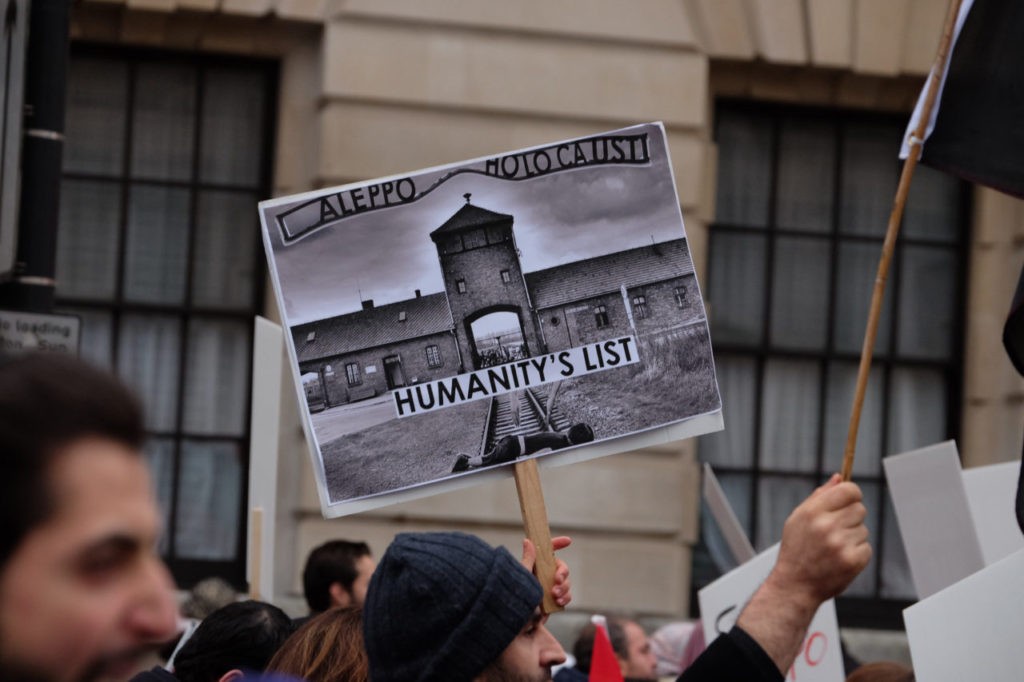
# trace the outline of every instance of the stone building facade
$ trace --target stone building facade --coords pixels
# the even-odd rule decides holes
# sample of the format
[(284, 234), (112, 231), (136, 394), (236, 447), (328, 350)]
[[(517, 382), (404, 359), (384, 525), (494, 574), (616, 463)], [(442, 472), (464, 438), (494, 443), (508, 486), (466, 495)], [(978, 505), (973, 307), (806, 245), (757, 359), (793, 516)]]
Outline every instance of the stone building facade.
[[(72, 45), (155, 50), (168, 55), (227, 55), (237, 59), (273, 59), (278, 67), (272, 184), (275, 196), (397, 173), (660, 119), (665, 124), (679, 198), (697, 274), (705, 278), (716, 207), (716, 173), (720, 160), (714, 138), (716, 103), (724, 98), (745, 102), (906, 116), (916, 98), (932, 60), (946, 8), (946, 0), (646, 0), (642, 3), (601, 0), (478, 2), (474, 0), (82, 0), (73, 5)], [(699, 476), (696, 441), (687, 441), (543, 472), (552, 529), (576, 537), (565, 557), (573, 567), (574, 610), (628, 611), (652, 618), (679, 618), (690, 613), (693, 549), (698, 538)], [(974, 187), (967, 222), (968, 279), (965, 289), (960, 409), (952, 418), (966, 466), (1019, 457), (1024, 417), (1024, 381), (1010, 368), (998, 336), (1024, 256), (1024, 204), (987, 189)], [(379, 553), (399, 531), (464, 528), (514, 548), (521, 537), (519, 508), (510, 482), (502, 481), (332, 521), (322, 520), (290, 387), (283, 389), (278, 514), (274, 534), (279, 550), (273, 598), (301, 611), (299, 572), (308, 549), (336, 536), (366, 539)], [(591, 314), (569, 308), (542, 312), (541, 321), (576, 315), (581, 337)], [(611, 294), (586, 304), (609, 306), (609, 322), (619, 324)], [(265, 314), (279, 319), (269, 294)], [(713, 323), (717, 306), (713, 297), (707, 308)], [(667, 287), (647, 297), (671, 295)]]

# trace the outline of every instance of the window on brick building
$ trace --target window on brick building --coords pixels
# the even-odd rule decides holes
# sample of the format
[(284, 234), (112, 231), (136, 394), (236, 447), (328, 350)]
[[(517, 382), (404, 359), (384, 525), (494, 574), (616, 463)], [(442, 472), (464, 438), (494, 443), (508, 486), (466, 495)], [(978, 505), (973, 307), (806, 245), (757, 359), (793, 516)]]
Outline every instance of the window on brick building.
[(602, 328), (609, 325), (609, 319), (606, 306), (604, 305), (599, 305), (594, 308), (595, 322), (597, 328)]
[(428, 367), (433, 368), (438, 368), (442, 366), (442, 362), (438, 345), (428, 345), (426, 348), (426, 355)]
[(346, 363), (345, 367), (347, 384), (350, 386), (356, 386), (362, 384), (361, 373), (361, 369), (359, 363)]
[(456, 289), (459, 294), (466, 293), (467, 289), (465, 279), (460, 278), (456, 280)]
[(674, 297), (678, 308), (684, 308), (687, 294), (686, 288), (684, 286), (674, 287)]
[(506, 269), (507, 270), (501, 270), (500, 274), (502, 283), (506, 284), (510, 283), (511, 279), (510, 275), (510, 271)]
[(647, 303), (645, 295), (639, 294), (632, 298), (633, 311), (635, 316), (640, 319), (645, 319), (648, 314)]

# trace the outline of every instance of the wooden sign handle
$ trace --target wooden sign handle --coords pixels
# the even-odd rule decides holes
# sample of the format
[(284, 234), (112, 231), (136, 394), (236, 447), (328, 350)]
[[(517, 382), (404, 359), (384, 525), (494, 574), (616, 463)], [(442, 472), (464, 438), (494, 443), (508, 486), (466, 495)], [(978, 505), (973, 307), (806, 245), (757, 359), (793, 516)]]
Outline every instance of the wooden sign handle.
[(526, 538), (532, 541), (536, 549), (537, 555), (534, 571), (544, 592), (542, 606), (544, 612), (548, 614), (563, 610), (554, 600), (551, 593), (555, 575), (556, 565), (551, 536), (536, 459), (529, 459), (514, 463), (514, 473)]
[(250, 576), (249, 591), (249, 597), (253, 600), (261, 601), (260, 584), (261, 576), (260, 572), (261, 564), (262, 532), (263, 510), (260, 506), (250, 509), (251, 543), (249, 547)]

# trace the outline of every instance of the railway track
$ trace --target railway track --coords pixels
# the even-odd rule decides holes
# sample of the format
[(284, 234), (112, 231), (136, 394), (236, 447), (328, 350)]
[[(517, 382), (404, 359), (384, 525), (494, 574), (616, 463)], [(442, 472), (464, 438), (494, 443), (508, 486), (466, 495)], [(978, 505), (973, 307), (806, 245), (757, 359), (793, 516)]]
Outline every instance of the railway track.
[(491, 398), (488, 423), (482, 445), (482, 452), (488, 451), (505, 435), (528, 435), (545, 431), (562, 431), (569, 427), (569, 421), (557, 406), (549, 410), (548, 401), (552, 393), (550, 387), (546, 386), (541, 388), (529, 388)]

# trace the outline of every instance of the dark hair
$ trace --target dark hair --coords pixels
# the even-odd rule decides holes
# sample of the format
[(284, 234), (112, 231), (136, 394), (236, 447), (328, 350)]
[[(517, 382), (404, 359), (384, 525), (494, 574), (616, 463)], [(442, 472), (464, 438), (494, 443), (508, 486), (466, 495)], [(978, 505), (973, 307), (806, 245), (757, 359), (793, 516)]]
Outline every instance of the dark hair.
[(293, 675), (309, 682), (367, 682), (369, 678), (368, 662), (362, 632), (362, 609), (358, 607), (339, 607), (329, 609), (308, 621), (285, 642), (267, 666), (268, 671)]
[(145, 436), (141, 409), (136, 399), (115, 377), (70, 356), (55, 354), (31, 354), (0, 358), (0, 462), (4, 472), (0, 479), (0, 566), (4, 565), (30, 530), (47, 519), (54, 509), (55, 503), (48, 488), (48, 471), (54, 458), (63, 448), (83, 438), (96, 437), (108, 438), (136, 451), (140, 449)]
[[(596, 626), (589, 622), (580, 632), (573, 647), (573, 655), (576, 660), (576, 668), (584, 673), (589, 674), (593, 653)], [(625, 660), (629, 658), (628, 643), (624, 627), (627, 621), (609, 616), (606, 620), (608, 634), (613, 650), (618, 658)]]
[(864, 664), (858, 667), (846, 678), (846, 682), (913, 682), (915, 678), (912, 668), (896, 662), (884, 661)]
[(359, 575), (356, 563), (360, 558), (371, 554), (369, 547), (365, 542), (353, 542), (345, 540), (334, 540), (323, 544), (311, 551), (307, 559), (303, 573), (303, 586), (306, 600), (312, 613), (320, 613), (331, 607), (330, 586), (334, 583), (339, 583), (346, 591), (351, 591), (353, 583)]
[(173, 672), (180, 682), (213, 682), (232, 669), (257, 672), (264, 670), (268, 662), (293, 631), (292, 621), (281, 609), (268, 603), (250, 600), (230, 604), (214, 612), (202, 622), (176, 655)]
[(594, 440), (594, 433), (591, 427), (584, 423), (578, 423), (570, 427), (567, 435), (569, 440), (573, 445), (590, 442)]

